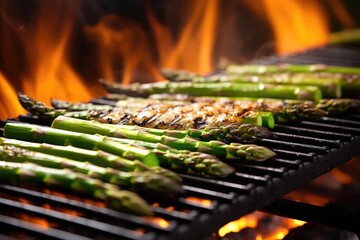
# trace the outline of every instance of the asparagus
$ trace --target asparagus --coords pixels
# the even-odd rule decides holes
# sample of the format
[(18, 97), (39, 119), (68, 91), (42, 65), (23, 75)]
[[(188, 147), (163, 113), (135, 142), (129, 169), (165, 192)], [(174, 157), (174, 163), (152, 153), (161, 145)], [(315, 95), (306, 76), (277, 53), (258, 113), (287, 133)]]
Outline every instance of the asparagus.
[(194, 152), (186, 150), (180, 150), (174, 149), (160, 143), (153, 143), (128, 139), (114, 138), (114, 140), (125, 144), (131, 144), (129, 145), (144, 147), (153, 151), (158, 157), (162, 166), (170, 168), (175, 171), (189, 174), (202, 176), (208, 178), (216, 178), (229, 176), (235, 172), (235, 169), (227, 164), (221, 161), (215, 156), (200, 152)]
[(94, 151), (75, 147), (71, 146), (62, 146), (44, 143), (37, 143), (12, 139), (4, 138), (0, 137), (0, 145), (9, 145), (22, 148), (28, 149), (32, 151), (40, 152), (56, 156), (84, 162), (88, 161), (88, 162), (97, 166), (108, 168), (112, 168), (123, 171), (128, 172), (142, 172), (149, 171), (163, 176), (171, 179), (176, 182), (180, 182), (182, 181), (181, 177), (177, 174), (167, 169), (163, 168), (159, 166), (150, 167), (137, 160), (134, 161), (119, 157), (119, 156), (112, 154), (99, 150)]
[(112, 109), (113, 107), (114, 106), (106, 105), (98, 105), (90, 103), (83, 103), (73, 104), (72, 102), (59, 100), (53, 99), (51, 99), (51, 103), (54, 108), (57, 109), (65, 109), (68, 111), (84, 111), (89, 109), (96, 110), (100, 110), (107, 111)]
[[(157, 161), (159, 158), (161, 164), (166, 167), (170, 166), (174, 170), (210, 177), (224, 177), (234, 172), (234, 169), (211, 155), (201, 153), (184, 151), (175, 154), (169, 150), (169, 147), (160, 149), (160, 145), (154, 144), (153, 145), (158, 147), (158, 149), (147, 150), (133, 144), (133, 142), (129, 142), (124, 146), (142, 151), (147, 151), (156, 157)], [(90, 144), (83, 146), (84, 142), (80, 137), (68, 137), (65, 133), (72, 133), (72, 132), (58, 129), (43, 127), (34, 127), (34, 125), (14, 123), (6, 123), (4, 130), (4, 136), (29, 141), (42, 142), (60, 145), (66, 145), (70, 143), (73, 145), (83, 147), (89, 149)], [(107, 137), (92, 136), (92, 137), (102, 139), (108, 144), (110, 145), (109, 150), (113, 146), (120, 144), (119, 139), (111, 139)], [(73, 132), (74, 136), (89, 135), (87, 134), (77, 133)], [(107, 152), (108, 148), (103, 150)]]
[(342, 96), (341, 85), (341, 81), (338, 79), (329, 78), (325, 79), (314, 76), (310, 77), (292, 77), (288, 74), (283, 74), (260, 76), (252, 75), (248, 76), (239, 74), (234, 74), (228, 75), (220, 74), (207, 77), (197, 76), (194, 74), (192, 75), (187, 72), (183, 73), (184, 72), (180, 71), (176, 74), (174, 73), (171, 77), (176, 76), (175, 80), (187, 81), (195, 83), (253, 83), (276, 84), (287, 85), (310, 86), (315, 86), (319, 88), (322, 92), (323, 97), (328, 98), (338, 98)]
[[(246, 150), (250, 148), (243, 144), (226, 144), (223, 142), (214, 140), (208, 141), (202, 141), (194, 139), (186, 135), (184, 138), (177, 138), (164, 135), (156, 135), (140, 130), (135, 130), (127, 128), (117, 127), (76, 119), (69, 118), (61, 116), (53, 120), (52, 127), (70, 131), (76, 131), (91, 134), (100, 134), (105, 136), (131, 139), (155, 143), (160, 143), (176, 149), (202, 152), (217, 156), (221, 158), (232, 159), (252, 159), (253, 152), (248, 153)], [(257, 156), (265, 157), (265, 159), (276, 155), (275, 153), (264, 147), (259, 146), (256, 148), (258, 152)]]
[(221, 83), (203, 83), (181, 82), (173, 82), (165, 81), (145, 84), (135, 83), (128, 85), (117, 84), (101, 81), (102, 84), (109, 93), (118, 93), (127, 94), (130, 96), (148, 96), (152, 94), (163, 93), (182, 93), (197, 96), (222, 96), (245, 97), (256, 97), (283, 98), (293, 99), (318, 101), (322, 98), (322, 94), (319, 88), (314, 86), (279, 85), (272, 84), (252, 83), (233, 83), (229, 82)]
[(77, 173), (69, 169), (57, 169), (42, 167), (32, 163), (21, 163), (0, 161), (0, 181), (4, 183), (13, 184), (30, 184), (38, 186), (55, 187), (59, 187), (77, 193), (84, 193), (91, 196), (96, 199), (106, 201), (109, 207), (122, 211), (138, 215), (147, 216), (152, 215), (152, 211), (148, 203), (135, 193), (128, 191), (119, 189), (116, 185), (105, 183), (97, 179), (94, 179), (84, 174)]
[(342, 98), (344, 99), (322, 99), (318, 104), (317, 102), (316, 107), (325, 111), (329, 113), (330, 114), (336, 114), (343, 113), (347, 111), (352, 109), (356, 109), (360, 108), (360, 100), (356, 99), (348, 99)]
[(305, 65), (301, 65), (283, 64), (281, 65), (230, 65), (226, 67), (226, 73), (231, 74), (259, 74), (278, 73), (282, 72), (295, 73), (320, 72), (334, 73), (347, 74), (360, 74), (360, 68), (355, 67), (332, 66), (323, 64)]
[(143, 109), (137, 110), (121, 108), (115, 108), (110, 111), (93, 110), (77, 112), (68, 112), (64, 108), (61, 115), (58, 110), (47, 107), (42, 103), (24, 95), (19, 95), (19, 100), (26, 108), (29, 112), (47, 120), (52, 120), (60, 115), (83, 119), (94, 120), (104, 123), (121, 124), (137, 125), (156, 128), (183, 129), (192, 128), (198, 128), (211, 125), (221, 126), (236, 123), (242, 123), (255, 124), (261, 126), (263, 117), (261, 113), (247, 110), (240, 107), (234, 108), (230, 106), (226, 109), (222, 105), (214, 106), (204, 104), (189, 106), (175, 106), (171, 104), (165, 105), (159, 105), (155, 103), (149, 107)]
[(99, 167), (88, 162), (84, 162), (76, 161), (43, 153), (30, 151), (31, 150), (16, 147), (9, 145), (2, 145), (0, 148), (0, 158), (4, 160), (15, 162), (31, 162), (41, 166), (52, 168), (63, 169), (65, 168), (70, 169), (75, 172), (79, 172), (87, 175), (90, 177), (98, 179), (105, 182), (111, 183), (135, 192), (142, 193), (153, 193), (169, 195), (177, 195), (183, 192), (183, 191), (179, 183), (175, 182), (168, 178), (151, 172), (125, 172), (110, 168), (105, 168)]
[(106, 137), (80, 133), (56, 129), (48, 127), (44, 127), (36, 125), (21, 123), (7, 123), (4, 128), (4, 136), (21, 140), (36, 142), (44, 142), (57, 145), (70, 145), (91, 150), (96, 148), (125, 158), (134, 160), (137, 159), (149, 166), (159, 166), (159, 159), (149, 150), (126, 145), (116, 142)]

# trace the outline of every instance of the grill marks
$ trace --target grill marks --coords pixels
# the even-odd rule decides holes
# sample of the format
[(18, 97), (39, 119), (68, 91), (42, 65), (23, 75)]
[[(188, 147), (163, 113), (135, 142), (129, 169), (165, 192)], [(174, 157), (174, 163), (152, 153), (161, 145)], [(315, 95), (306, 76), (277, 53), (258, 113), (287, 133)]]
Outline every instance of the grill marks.
[(93, 110), (89, 112), (88, 118), (91, 120), (95, 120), (104, 123), (121, 124), (136, 125), (155, 128), (183, 129), (192, 128), (200, 128), (206, 125), (227, 125), (233, 123), (239, 123), (243, 122), (243, 119), (252, 116), (253, 110), (260, 107), (263, 108), (263, 103), (243, 102), (240, 104), (234, 104), (234, 102), (223, 102), (201, 101), (203, 102), (189, 103), (185, 103), (175, 102), (171, 103), (149, 102), (141, 104), (140, 103), (132, 104), (119, 108), (115, 108), (109, 111)]

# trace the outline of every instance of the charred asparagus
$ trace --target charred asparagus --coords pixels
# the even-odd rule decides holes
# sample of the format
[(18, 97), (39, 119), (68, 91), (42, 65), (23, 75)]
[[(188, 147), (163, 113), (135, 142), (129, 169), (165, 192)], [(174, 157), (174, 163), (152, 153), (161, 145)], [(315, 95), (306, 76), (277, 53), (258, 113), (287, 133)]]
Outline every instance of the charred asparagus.
[(182, 193), (183, 191), (179, 183), (175, 182), (168, 178), (154, 173), (150, 171), (144, 172), (125, 172), (110, 168), (99, 167), (88, 162), (84, 162), (76, 161), (43, 153), (30, 151), (30, 150), (8, 145), (2, 145), (0, 148), (0, 158), (7, 161), (18, 162), (22, 163), (29, 162), (45, 167), (61, 169), (70, 169), (75, 172), (79, 172), (88, 176), (105, 182), (114, 184), (126, 189), (129, 190), (140, 193), (153, 193), (169, 195), (178, 194)]
[[(91, 134), (100, 134), (106, 136), (124, 138), (155, 143), (161, 143), (175, 149), (202, 152), (217, 156), (221, 158), (232, 159), (252, 159), (252, 157), (248, 155), (247, 150), (249, 147), (242, 144), (228, 144), (218, 141), (200, 141), (187, 136), (180, 138), (171, 137), (164, 135), (156, 135), (140, 130), (135, 130), (127, 128), (106, 125), (77, 119), (68, 118), (61, 116), (53, 120), (52, 127), (72, 131), (76, 131)], [(256, 160), (266, 160), (265, 156), (276, 156), (273, 152), (267, 148), (258, 146), (256, 151), (259, 151), (258, 156), (262, 155), (265, 158)]]
[(181, 177), (177, 174), (167, 169), (163, 168), (159, 166), (150, 167), (137, 160), (130, 160), (99, 150), (94, 151), (76, 147), (70, 146), (62, 146), (44, 143), (37, 143), (6, 138), (0, 138), (0, 145), (8, 145), (28, 149), (32, 151), (44, 153), (56, 156), (84, 162), (88, 162), (97, 166), (108, 168), (112, 168), (123, 171), (130, 172), (144, 172), (149, 171), (169, 178), (175, 181), (180, 183), (182, 181)]
[(93, 197), (93, 198), (106, 201), (109, 206), (118, 210), (138, 215), (153, 215), (150, 206), (139, 196), (135, 193), (128, 191), (119, 189), (116, 185), (105, 183), (97, 179), (94, 179), (84, 174), (78, 173), (68, 169), (58, 169), (42, 167), (32, 163), (21, 163), (0, 161), (0, 181), (4, 183), (15, 184), (30, 184), (38, 186), (55, 187), (59, 187), (77, 193), (84, 193)]

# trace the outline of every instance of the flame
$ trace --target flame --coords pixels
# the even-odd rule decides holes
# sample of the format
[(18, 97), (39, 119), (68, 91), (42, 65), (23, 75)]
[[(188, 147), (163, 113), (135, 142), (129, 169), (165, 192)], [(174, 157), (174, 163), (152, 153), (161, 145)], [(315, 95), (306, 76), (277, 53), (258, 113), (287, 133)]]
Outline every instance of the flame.
[(185, 200), (186, 201), (202, 205), (208, 207), (210, 207), (212, 205), (212, 201), (208, 199), (199, 198), (190, 196), (184, 198)]
[(170, 226), (170, 222), (162, 218), (158, 217), (145, 217), (143, 218), (149, 221), (149, 222), (154, 223), (162, 228), (166, 229), (167, 228)]
[[(231, 232), (239, 232), (245, 228), (253, 228), (256, 232), (256, 240), (263, 240), (282, 239), (287, 234), (290, 228), (291, 229), (302, 225), (306, 223), (305, 222), (298, 220), (285, 218), (276, 216), (272, 216), (269, 214), (258, 212), (253, 212), (237, 220), (231, 222), (219, 229), (218, 234), (220, 237), (224, 237), (227, 234)], [(264, 231), (263, 227), (259, 226), (260, 221), (265, 218), (269, 218), (273, 222), (270, 226), (268, 230), (266, 225)]]
[[(8, 72), (7, 76), (15, 83), (16, 89), (5, 91), (9, 93), (1, 94), (1, 103), (9, 106), (3, 109), (14, 109), (0, 115), (14, 115), (24, 112), (19, 107), (16, 99), (13, 94), (14, 90), (22, 92), (48, 104), (50, 103), (50, 98), (66, 99), (70, 101), (82, 101), (87, 100), (92, 96), (99, 92), (94, 88), (90, 88), (84, 83), (82, 79), (71, 66), (72, 64), (69, 59), (69, 53), (75, 18), (75, 14), (73, 10), (78, 8), (80, 1), (62, 2), (64, 1), (47, 1), (43, 0), (38, 2), (35, 7), (36, 19), (29, 23), (24, 20), (20, 12), (13, 12), (13, 5), (6, 1), (2, 2), (1, 6), (3, 19), (0, 23), (2, 29), (0, 37), (5, 40), (1, 42), (0, 49), (5, 55), (3, 64)], [(3, 77), (0, 80), (7, 89), (10, 89)], [(8, 49), (15, 49), (10, 53)], [(0, 91), (4, 91), (2, 86)]]
[[(177, 41), (173, 40), (169, 34), (165, 31), (163, 26), (155, 19), (153, 15), (149, 14), (149, 21), (152, 26), (159, 51), (160, 57), (160, 64), (162, 67), (171, 68), (186, 69), (202, 73), (208, 73), (213, 69), (212, 62), (212, 54), (216, 38), (216, 28), (218, 20), (219, 0), (214, 0), (204, 1), (199, 0), (195, 1), (189, 1), (184, 10), (180, 14), (187, 20), (181, 30), (180, 38)], [(164, 36), (167, 44), (163, 44), (164, 40)]]
[[(102, 18), (100, 22), (94, 26), (86, 26), (84, 30), (93, 42), (97, 46), (102, 75), (105, 78), (113, 81), (120, 78), (118, 77), (116, 71), (118, 69), (122, 69), (122, 82), (126, 84), (130, 83), (134, 79), (142, 81), (146, 78), (151, 77), (151, 80), (161, 80), (162, 78), (158, 70), (158, 67), (154, 65), (155, 60), (153, 57), (146, 33), (138, 24), (124, 17), (115, 15), (107, 15)], [(135, 76), (139, 69), (142, 75)]]
[(25, 111), (17, 100), (17, 96), (15, 91), (11, 85), (9, 83), (1, 72), (0, 73), (0, 119), (4, 119), (10, 117), (15, 117), (19, 114), (21, 113), (25, 113)]
[(324, 8), (319, 0), (309, 1), (295, 0), (291, 1), (273, 0), (263, 0), (262, 3), (263, 3), (274, 33), (277, 52), (281, 54), (285, 53), (289, 53), (302, 50), (313, 47), (321, 46), (327, 43), (330, 31), (329, 26), (328, 17)]
[(51, 227), (55, 227), (56, 225), (55, 223), (51, 223), (48, 221), (46, 219), (33, 216), (32, 216), (25, 214), (19, 214), (19, 216), (18, 217), (23, 220), (26, 221), (36, 224), (40, 227), (44, 229), (47, 229)]

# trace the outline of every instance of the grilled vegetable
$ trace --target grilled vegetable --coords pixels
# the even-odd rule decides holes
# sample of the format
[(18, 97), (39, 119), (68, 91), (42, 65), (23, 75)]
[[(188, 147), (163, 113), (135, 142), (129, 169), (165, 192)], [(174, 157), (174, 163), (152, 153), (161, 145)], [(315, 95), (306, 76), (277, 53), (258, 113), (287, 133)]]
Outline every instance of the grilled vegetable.
[[(102, 124), (76, 119), (68, 118), (61, 116), (53, 120), (52, 127), (65, 130), (81, 132), (91, 134), (100, 134), (106, 136), (124, 138), (155, 143), (160, 143), (176, 149), (202, 152), (217, 156), (221, 158), (232, 159), (253, 159), (245, 152), (247, 147), (241, 144), (226, 144), (222, 142), (213, 140), (211, 141), (200, 141), (187, 136), (183, 138), (176, 138), (164, 135), (156, 135), (140, 130), (135, 130), (126, 128), (110, 126)], [(274, 155), (276, 154), (264, 147), (259, 146), (257, 151), (267, 153), (263, 155)]]
[(187, 72), (183, 73), (180, 70), (178, 74), (173, 73), (168, 75), (175, 78), (177, 82), (178, 81), (186, 81), (196, 83), (254, 83), (275, 84), (286, 85), (309, 86), (315, 86), (319, 88), (322, 92), (323, 98), (338, 98), (342, 96), (341, 86), (341, 82), (339, 79), (331, 78), (319, 78), (315, 76), (301, 77), (293, 77), (288, 74), (264, 75), (263, 76), (255, 75), (227, 74), (229, 75), (221, 74), (215, 75), (207, 77), (197, 76), (194, 73), (193, 76)]
[[(134, 102), (137, 107), (156, 109), (165, 109), (172, 105), (172, 104), (176, 106), (169, 109), (178, 109), (177, 111), (183, 110), (187, 106), (193, 109), (204, 109), (209, 112), (217, 111), (221, 113), (226, 113), (229, 119), (233, 115), (242, 111), (253, 111), (262, 112), (261, 117), (261, 125), (271, 128), (273, 128), (275, 122), (280, 123), (292, 121), (311, 120), (317, 119), (327, 114), (323, 110), (314, 106), (313, 102), (309, 101), (295, 100), (266, 99), (258, 98), (229, 98), (223, 97), (219, 98), (215, 97), (201, 97), (189, 96), (189, 100), (187, 104), (183, 103), (180, 107), (178, 101), (173, 101), (173, 103), (169, 100), (165, 103), (162, 103), (164, 99), (155, 100), (157, 99), (149, 100), (133, 100), (129, 101), (121, 100), (116, 104), (126, 105), (129, 107), (133, 107), (132, 102)], [(270, 112), (271, 114), (267, 116)]]
[(232, 124), (246, 123), (258, 125), (262, 125), (262, 113), (251, 111), (241, 108), (236, 108), (229, 106), (226, 109), (223, 105), (214, 106), (211, 104), (202, 104), (182, 106), (175, 106), (170, 103), (166, 105), (158, 104), (154, 104), (147, 108), (142, 109), (133, 109), (133, 105), (129, 104), (128, 108), (115, 108), (110, 111), (93, 110), (78, 112), (69, 112), (65, 109), (56, 109), (46, 106), (40, 102), (19, 93), (19, 100), (23, 107), (33, 114), (37, 115), (41, 118), (51, 121), (58, 116), (62, 115), (82, 119), (95, 120), (102, 123), (123, 124), (136, 125), (157, 128), (178, 129), (199, 128), (207, 126), (222, 126)]
[(181, 177), (177, 174), (167, 169), (163, 168), (159, 166), (150, 167), (137, 160), (132, 161), (103, 151), (99, 150), (94, 151), (76, 147), (70, 146), (63, 146), (55, 145), (44, 143), (37, 143), (6, 138), (0, 138), (0, 145), (8, 145), (28, 149), (32, 151), (39, 152), (83, 162), (88, 162), (97, 166), (108, 168), (112, 168), (123, 171), (130, 172), (144, 172), (149, 171), (169, 178), (176, 182), (180, 182), (182, 181)]
[[(164, 145), (143, 142), (148, 145), (155, 146), (152, 150), (145, 149), (144, 147), (135, 144), (131, 141), (125, 145), (119, 142), (119, 139), (111, 139), (108, 137), (93, 136), (93, 135), (78, 133), (57, 129), (45, 127), (39, 127), (34, 125), (15, 123), (6, 123), (4, 130), (4, 135), (8, 137), (29, 141), (42, 142), (60, 145), (65, 145), (69, 144), (88, 149), (92, 149), (92, 147), (99, 140), (102, 144), (96, 147), (107, 152), (117, 153), (112, 148), (120, 144), (129, 148), (130, 149), (137, 149), (142, 152), (147, 152), (149, 157), (151, 154), (151, 163), (153, 163), (153, 158), (155, 155), (156, 160), (160, 159), (162, 165), (170, 168), (173, 170), (210, 177), (223, 177), (233, 173), (234, 169), (213, 156), (211, 155), (197, 152), (181, 151), (174, 152), (174, 150)], [(87, 142), (88, 135), (90, 139), (96, 139), (95, 143)]]
[[(91, 109), (92, 110), (100, 110), (107, 111), (112, 109), (113, 107), (114, 106), (106, 105), (98, 105), (90, 103), (82, 103), (74, 104), (68, 101), (59, 100), (53, 99), (51, 99), (51, 103), (54, 108), (57, 109), (65, 109), (68, 111), (83, 111)], [(23, 95), (22, 95), (22, 96), (26, 97)]]
[(152, 211), (148, 203), (135, 193), (128, 191), (119, 189), (116, 185), (105, 183), (97, 179), (94, 179), (84, 174), (78, 173), (68, 169), (57, 169), (45, 167), (42, 167), (32, 163), (21, 163), (0, 161), (0, 180), (2, 183), (15, 184), (29, 184), (37, 186), (56, 187), (65, 189), (77, 193), (84, 193), (93, 197), (93, 198), (106, 201), (109, 207), (122, 211), (138, 215), (152, 215)]
[(171, 82), (167, 81), (143, 84), (136, 83), (129, 85), (118, 84), (101, 81), (102, 84), (109, 93), (118, 93), (127, 94), (130, 96), (140, 96), (144, 97), (152, 94), (163, 93), (180, 93), (189, 94), (195, 96), (219, 96), (242, 97), (258, 97), (281, 98), (293, 99), (318, 101), (322, 98), (322, 94), (319, 88), (314, 86), (279, 85), (272, 84), (252, 83), (233, 83), (229, 82), (219, 83), (203, 83), (181, 82)]
[(323, 72), (331, 73), (348, 74), (360, 74), (360, 68), (355, 67), (332, 66), (323, 64), (309, 65), (300, 65), (284, 64), (279, 65), (230, 65), (226, 67), (226, 73), (231, 74), (256, 74), (279, 73), (284, 72), (293, 73), (297, 73), (318, 72), (316, 73)]
[(128, 190), (140, 193), (155, 193), (164, 195), (177, 195), (183, 192), (183, 191), (179, 183), (175, 182), (168, 178), (154, 173), (150, 171), (146, 172), (125, 172), (110, 168), (99, 167), (88, 162), (82, 162), (33, 151), (9, 145), (2, 145), (0, 148), (0, 158), (7, 161), (18, 162), (22, 163), (25, 162), (30, 162), (45, 167), (61, 169), (70, 169), (75, 172), (79, 172), (88, 175), (88, 176), (99, 180), (117, 185)]
[(106, 137), (80, 133), (56, 129), (53, 128), (21, 123), (7, 123), (4, 128), (4, 136), (6, 137), (29, 141), (36, 142), (42, 142), (59, 145), (70, 145), (91, 150), (96, 148), (125, 158), (134, 160), (137, 159), (150, 166), (159, 166), (159, 159), (149, 150), (126, 145), (116, 142)]
[(200, 152), (194, 152), (186, 150), (180, 150), (174, 149), (160, 143), (154, 143), (118, 138), (114, 138), (114, 140), (122, 143), (129, 144), (135, 146), (144, 147), (152, 150), (152, 152), (156, 154), (159, 159), (162, 166), (170, 168), (175, 171), (181, 172), (193, 175), (199, 175), (204, 177), (211, 178), (225, 177), (230, 175), (236, 172), (234, 168), (221, 161), (217, 158), (215, 156)]

